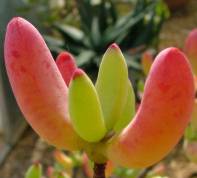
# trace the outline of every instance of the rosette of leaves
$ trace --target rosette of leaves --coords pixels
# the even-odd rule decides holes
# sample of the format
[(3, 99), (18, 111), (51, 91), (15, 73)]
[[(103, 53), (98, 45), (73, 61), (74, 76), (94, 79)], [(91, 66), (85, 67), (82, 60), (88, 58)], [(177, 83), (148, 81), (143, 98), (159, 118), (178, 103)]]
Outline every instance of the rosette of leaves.
[[(67, 52), (60, 54), (55, 62), (41, 35), (32, 24), (20, 17), (15, 17), (9, 23), (7, 27), (4, 46), (5, 64), (10, 83), (17, 102), (22, 112), (29, 123), (39, 135), (49, 143), (59, 148), (71, 151), (78, 150), (84, 150), (90, 160), (94, 162), (94, 168), (102, 166), (100, 170), (102, 173), (101, 177), (105, 177), (104, 172), (106, 161), (111, 161), (116, 165), (133, 168), (143, 168), (153, 165), (164, 157), (175, 145), (181, 137), (190, 119), (194, 100), (194, 87), (192, 71), (185, 55), (179, 49), (171, 47), (164, 50), (156, 57), (150, 71), (146, 81), (143, 98), (137, 113), (135, 115), (135, 99), (131, 83), (128, 79), (128, 72), (126, 62), (119, 47), (115, 44), (111, 44), (103, 56), (99, 69), (97, 80), (95, 86), (86, 73), (75, 65), (75, 61), (71, 54)], [(101, 173), (94, 169), (94, 174), (96, 178)]]

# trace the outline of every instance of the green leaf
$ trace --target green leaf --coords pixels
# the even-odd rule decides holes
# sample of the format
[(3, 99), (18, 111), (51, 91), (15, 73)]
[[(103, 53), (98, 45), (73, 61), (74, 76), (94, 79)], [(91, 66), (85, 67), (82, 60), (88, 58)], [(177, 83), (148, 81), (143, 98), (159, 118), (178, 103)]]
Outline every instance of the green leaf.
[(87, 50), (85, 50), (81, 52), (76, 58), (77, 65), (80, 66), (78, 67), (84, 66), (90, 63), (91, 63), (92, 59), (94, 58), (95, 54), (93, 51)]
[(121, 52), (119, 48), (116, 44), (112, 44), (108, 49), (104, 55), (100, 65), (98, 76), (96, 83), (96, 89), (98, 93), (101, 104), (102, 109), (104, 116), (106, 126), (109, 132), (111, 130), (116, 122), (120, 117), (122, 113), (123, 108), (125, 104), (127, 95), (128, 87), (128, 72), (126, 63), (124, 57)]
[(84, 37), (84, 35), (83, 31), (79, 30), (79, 29), (74, 27), (74, 26), (67, 25), (63, 25), (57, 24), (55, 25), (58, 30), (59, 28), (59, 32), (60, 31), (65, 35), (66, 35), (71, 39), (72, 39), (77, 42), (79, 42), (83, 41)]
[(45, 35), (44, 38), (47, 44), (51, 51), (56, 53), (58, 54), (66, 49), (63, 48), (64, 45), (64, 41), (60, 39), (50, 36)]
[[(144, 13), (139, 13), (137, 17), (132, 17), (132, 14), (130, 14), (127, 16), (125, 16), (121, 18), (117, 21), (116, 25), (112, 27), (107, 29), (104, 35), (105, 40), (106, 38), (106, 43), (108, 42), (115, 41), (119, 43), (123, 40), (128, 33), (131, 28), (142, 19), (143, 19), (143, 17)], [(130, 17), (129, 21), (128, 18), (128, 17)]]
[(91, 27), (92, 20), (93, 16), (93, 11), (94, 13), (93, 8), (95, 6), (91, 6), (90, 0), (86, 0), (80, 1), (82, 0), (76, 0), (77, 7), (80, 17), (80, 18), (82, 25), (83, 29), (85, 26), (85, 28), (90, 29)]
[(197, 131), (195, 127), (190, 123), (187, 128), (186, 127), (185, 134), (184, 135), (187, 140), (190, 141), (197, 141)]
[(49, 44), (51, 46), (55, 46), (62, 47), (64, 45), (64, 41), (61, 39), (46, 35), (44, 35), (44, 39), (46, 40), (47, 44)]
[(136, 55), (131, 55), (125, 52), (124, 54), (128, 67), (132, 67), (132, 69), (139, 70), (141, 70), (141, 66), (137, 60), (135, 60), (139, 57)]
[(37, 163), (36, 163), (32, 165), (27, 171), (25, 175), (25, 178), (41, 178), (42, 176), (42, 168), (41, 164)]
[(132, 169), (120, 167), (119, 167), (115, 169), (115, 175), (119, 176), (117, 177), (126, 178), (135, 178), (139, 175), (140, 171), (140, 169)]
[(115, 23), (117, 19), (117, 15), (118, 17), (117, 11), (115, 7), (115, 3), (114, 2), (110, 0), (108, 1), (102, 0), (102, 2), (99, 7), (98, 19), (99, 23), (99, 28), (102, 35), (104, 31), (110, 26), (114, 24), (115, 24)]
[(114, 130), (117, 133), (119, 133), (129, 124), (133, 117), (135, 113), (135, 97), (134, 93), (133, 88), (130, 81), (128, 79), (128, 89), (127, 100), (122, 111), (122, 113), (120, 117), (115, 125)]
[[(88, 39), (86, 35), (85, 37), (85, 32), (84, 32), (81, 30), (73, 26), (67, 25), (56, 24), (55, 27), (57, 31), (61, 34), (64, 39), (65, 46), (66, 45), (71, 46), (75, 46), (75, 47), (83, 49), (84, 48), (90, 48), (91, 46), (89, 39)], [(74, 51), (75, 51), (75, 49), (71, 49)], [(81, 49), (80, 51), (82, 51)]]
[(99, 22), (97, 17), (93, 18), (91, 29), (91, 36), (92, 42), (94, 47), (97, 47), (100, 43), (101, 35), (99, 29)]
[(106, 132), (103, 116), (99, 99), (97, 95), (96, 90), (90, 79), (88, 77), (83, 71), (79, 69), (75, 73), (72, 81), (69, 87), (69, 111), (73, 125), (74, 128), (80, 137), (89, 142), (97, 142), (99, 141), (105, 136)]

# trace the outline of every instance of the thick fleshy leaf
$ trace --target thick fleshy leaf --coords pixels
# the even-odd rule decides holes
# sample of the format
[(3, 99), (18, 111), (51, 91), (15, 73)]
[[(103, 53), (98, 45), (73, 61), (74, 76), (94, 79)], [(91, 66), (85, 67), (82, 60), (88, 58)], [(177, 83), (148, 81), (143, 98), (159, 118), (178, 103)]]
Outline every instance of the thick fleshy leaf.
[(76, 149), (77, 147), (79, 137), (75, 133), (69, 121), (68, 106), (68, 89), (56, 65), (52, 56), (43, 39), (35, 27), (27, 21), (19, 17), (16, 17), (11, 20), (7, 27), (4, 49), (6, 69), (15, 97), (20, 108), (28, 122), (38, 134), (51, 144), (61, 148), (70, 149)]
[(121, 117), (120, 117), (115, 125), (114, 130), (116, 133), (120, 133), (122, 130), (123, 129), (127, 126), (133, 117), (135, 113), (135, 97), (134, 93), (133, 88), (130, 81), (128, 81), (128, 89), (127, 100), (124, 107), (122, 111)]
[(168, 48), (160, 53), (156, 58), (153, 64), (146, 82), (144, 95), (139, 109), (135, 117), (129, 125), (119, 136), (113, 139), (109, 145), (107, 153), (109, 158), (119, 165), (129, 167), (146, 167), (151, 165), (162, 159), (176, 144), (181, 137), (190, 119), (194, 100), (194, 88), (192, 72), (189, 64), (184, 54), (175, 48)]
[(60, 72), (61, 73), (64, 80), (67, 86), (68, 86), (73, 75), (77, 67), (77, 65), (76, 65), (74, 57), (68, 52), (63, 52), (59, 54), (56, 60), (56, 63)]
[(56, 162), (64, 168), (67, 172), (71, 172), (72, 168), (74, 167), (74, 163), (71, 157), (67, 155), (63, 152), (59, 150), (55, 150), (53, 156), (54, 154), (54, 158)]
[(27, 171), (25, 175), (25, 178), (42, 178), (42, 168), (41, 164), (37, 163), (36, 163), (32, 165)]
[(102, 109), (104, 116), (106, 126), (109, 132), (112, 129), (117, 121), (121, 116), (124, 106), (126, 102), (128, 86), (128, 72), (126, 63), (124, 58), (119, 48), (116, 44), (112, 44), (108, 49), (104, 55), (100, 66), (99, 71), (98, 78), (96, 84), (96, 88), (101, 104)]
[(103, 115), (102, 112), (98, 96), (97, 95), (96, 90), (90, 79), (88, 77), (82, 70), (78, 69), (77, 69), (74, 74), (73, 79), (70, 85), (69, 90), (69, 110), (74, 129), (83, 139), (89, 142), (97, 142), (103, 138), (105, 136), (106, 130), (104, 123)]
[(186, 40), (185, 47), (185, 52), (188, 57), (189, 60), (192, 66), (193, 71), (196, 76), (197, 74), (197, 28), (196, 28), (192, 30), (189, 34)]

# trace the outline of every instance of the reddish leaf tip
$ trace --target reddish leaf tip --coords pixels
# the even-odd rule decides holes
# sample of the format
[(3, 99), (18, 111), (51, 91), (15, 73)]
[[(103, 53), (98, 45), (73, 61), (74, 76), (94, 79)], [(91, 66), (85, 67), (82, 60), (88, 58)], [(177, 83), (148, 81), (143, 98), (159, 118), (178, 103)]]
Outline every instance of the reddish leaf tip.
[(38, 160), (37, 160), (33, 162), (33, 165), (37, 167), (41, 166), (40, 165), (40, 161)]
[(22, 21), (26, 20), (21, 17), (17, 16), (15, 17), (14, 17), (10, 20), (9, 24), (21, 21)]
[(61, 52), (58, 56), (56, 60), (57, 63), (60, 63), (64, 61), (64, 62), (67, 61), (73, 61), (71, 62), (75, 63), (74, 57), (72, 56), (73, 55), (68, 52)]
[(114, 49), (121, 49), (119, 47), (116, 43), (112, 43), (109, 48)]
[(182, 52), (181, 51), (181, 50), (175, 47), (170, 47), (166, 49), (169, 49), (169, 52), (178, 53)]
[(185, 45), (185, 49), (184, 49), (186, 53), (186, 54), (191, 53), (192, 53), (196, 54), (197, 42), (197, 28), (196, 28), (192, 30), (189, 34), (186, 40)]
[(26, 20), (20, 17), (13, 17), (10, 21), (7, 26), (7, 29), (11, 28), (15, 28), (19, 26), (18, 25), (23, 23), (27, 21)]
[(190, 36), (192, 37), (197, 36), (197, 28), (194, 29), (189, 33), (189, 37)]
[(72, 79), (73, 77), (73, 81), (74, 80), (79, 77), (83, 75), (84, 75), (85, 72), (81, 69), (77, 68), (74, 73)]
[(61, 52), (58, 56), (56, 60), (56, 63), (61, 73), (63, 78), (64, 78), (64, 80), (67, 85), (68, 86), (72, 77), (73, 74), (77, 67), (77, 65), (76, 65), (74, 57), (68, 52)]
[[(174, 57), (172, 56), (176, 57), (180, 56), (180, 55), (185, 57), (186, 58), (185, 54), (179, 49), (175, 47), (170, 47), (168, 48), (167, 48), (164, 50), (163, 51), (161, 54), (171, 55), (169, 56)], [(170, 57), (169, 59), (171, 59)]]

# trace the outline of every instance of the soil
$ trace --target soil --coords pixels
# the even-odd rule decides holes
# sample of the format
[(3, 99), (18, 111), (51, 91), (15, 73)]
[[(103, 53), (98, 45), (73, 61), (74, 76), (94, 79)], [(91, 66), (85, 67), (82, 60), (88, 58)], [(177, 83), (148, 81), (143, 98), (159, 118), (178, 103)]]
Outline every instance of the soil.
[(172, 46), (176, 47), (183, 48), (185, 41), (186, 37), (191, 30), (195, 28), (197, 28), (197, 1), (195, 0), (190, 0), (190, 2), (187, 7), (178, 11), (173, 14), (172, 15), (170, 19), (163, 25), (162, 31), (160, 35), (160, 43), (159, 48), (160, 50), (165, 48), (168, 47)]
[(32, 129), (28, 127), (26, 131), (24, 133), (21, 138), (12, 150), (0, 168), (0, 178), (23, 178), (26, 170), (31, 164), (37, 162), (41, 162), (44, 166), (45, 168), (53, 163), (52, 152), (53, 148), (46, 144), (42, 139), (38, 138), (38, 137)]
[[(53, 148), (49, 146), (44, 142), (40, 139), (38, 137), (32, 129), (28, 128), (24, 133), (22, 137), (18, 142), (9, 155), (2, 166), (0, 168), (0, 178), (24, 178), (24, 173), (32, 162), (40, 161), (46, 166), (52, 165), (53, 160), (51, 152), (52, 152)], [(159, 49), (163, 49), (170, 46), (174, 46), (182, 48), (184, 44), (187, 35), (193, 28), (197, 27), (197, 0), (191, 0), (187, 8), (173, 14), (171, 18), (164, 24), (160, 38), (160, 42)], [(165, 164), (165, 174), (170, 178), (195, 178), (197, 173), (197, 165), (188, 161), (184, 154), (185, 153), (180, 153), (172, 160)]]

